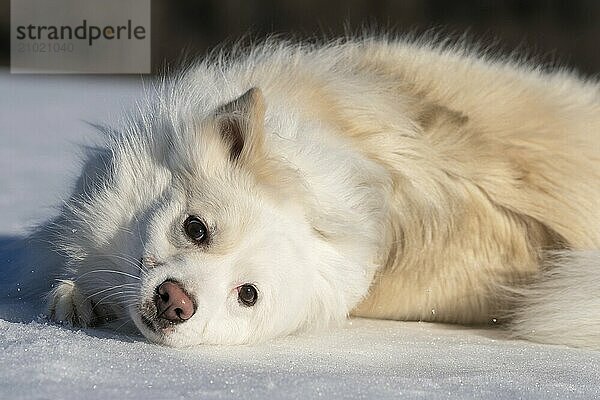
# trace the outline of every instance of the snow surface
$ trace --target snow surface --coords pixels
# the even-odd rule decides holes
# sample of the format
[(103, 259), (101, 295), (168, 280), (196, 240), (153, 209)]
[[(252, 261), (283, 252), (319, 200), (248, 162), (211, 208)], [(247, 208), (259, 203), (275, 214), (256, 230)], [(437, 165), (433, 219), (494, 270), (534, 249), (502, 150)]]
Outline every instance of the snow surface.
[[(38, 314), (37, 304), (4, 298), (0, 295), (0, 399), (124, 399), (323, 398), (379, 399), (394, 398), (462, 398), (531, 399), (600, 398), (600, 352), (506, 340), (502, 339), (501, 332), (435, 324), (364, 320), (353, 320), (341, 328), (315, 334), (289, 337), (254, 346), (202, 346), (184, 349), (171, 349), (148, 343), (141, 337), (128, 337), (101, 330), (74, 330), (50, 323)], [(0, 283), (14, 286), (10, 269), (22, 256), (18, 249), (27, 227), (49, 216), (65, 194), (78, 169), (77, 145), (93, 143), (94, 131), (81, 120), (96, 122), (111, 120), (140, 93), (140, 81), (120, 77), (12, 76), (0, 70), (0, 249)]]

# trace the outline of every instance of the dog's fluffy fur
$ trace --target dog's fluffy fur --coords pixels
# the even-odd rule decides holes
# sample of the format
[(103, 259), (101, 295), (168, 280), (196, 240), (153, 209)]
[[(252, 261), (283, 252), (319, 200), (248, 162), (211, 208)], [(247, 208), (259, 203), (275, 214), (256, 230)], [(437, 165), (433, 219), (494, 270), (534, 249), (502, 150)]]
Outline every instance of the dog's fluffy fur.
[[(156, 85), (138, 114), (124, 127), (109, 133), (106, 147), (92, 150), (74, 191), (56, 219), (34, 234), (33, 241), (52, 243), (60, 255), (43, 260), (52, 270), (61, 269), (64, 280), (51, 292), (50, 313), (55, 320), (86, 326), (109, 323), (116, 327), (131, 321), (152, 341), (175, 346), (205, 343), (249, 343), (341, 321), (349, 315), (374, 318), (503, 325), (515, 336), (543, 342), (600, 349), (600, 92), (598, 82), (586, 81), (563, 70), (548, 72), (521, 62), (499, 60), (456, 46), (367, 38), (314, 46), (269, 42), (244, 50), (221, 52)], [(158, 285), (165, 280), (179, 281), (198, 307), (192, 319), (165, 329), (154, 329), (146, 321), (158, 317), (151, 304)], [(200, 246), (185, 237), (181, 224), (189, 215), (197, 215), (207, 223), (211, 239)], [(255, 284), (260, 297), (252, 308), (239, 303), (236, 288), (245, 283)]]

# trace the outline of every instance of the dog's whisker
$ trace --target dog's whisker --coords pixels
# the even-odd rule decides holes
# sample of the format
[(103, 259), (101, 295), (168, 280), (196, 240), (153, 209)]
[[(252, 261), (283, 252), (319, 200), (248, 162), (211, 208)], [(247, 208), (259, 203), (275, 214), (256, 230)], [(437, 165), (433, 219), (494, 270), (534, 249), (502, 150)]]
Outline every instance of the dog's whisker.
[[(123, 292), (118, 292), (109, 294), (105, 296), (93, 305), (92, 310), (101, 304), (107, 299), (126, 294), (128, 294), (127, 292), (121, 291)], [(107, 303), (103, 304), (106, 305)], [(127, 298), (129, 297), (124, 297)]]
[[(127, 318), (121, 318), (111, 321), (111, 323), (125, 321), (122, 323), (118, 326), (113, 329), (116, 331), (118, 331), (124, 326), (132, 323), (131, 319)], [(127, 335), (124, 335), (128, 338), (131, 338)]]
[(140, 243), (142, 249), (145, 248), (144, 242), (142, 238), (141, 233), (140, 225), (138, 216), (134, 214), (134, 218), (136, 222), (137, 232)]
[(137, 260), (132, 258), (127, 258), (131, 256), (125, 256), (117, 254), (108, 254), (105, 256), (110, 257), (112, 257), (117, 259), (125, 261), (125, 262), (134, 267), (138, 270), (143, 274), (144, 274), (145, 276), (146, 272), (143, 268), (143, 263), (141, 263)]
[(88, 296), (83, 300), (87, 300), (102, 293), (124, 287), (135, 287), (138, 285), (135, 283), (127, 283), (125, 284), (118, 285), (116, 286), (112, 286), (96, 292)]
[(148, 269), (140, 259), (136, 259), (133, 257), (129, 255), (123, 253), (119, 253), (119, 255), (123, 256), (128, 258), (133, 266), (140, 271), (143, 276), (147, 276), (148, 270)]
[(112, 273), (127, 276), (134, 279), (139, 280), (141, 280), (141, 278), (137, 276), (121, 271), (116, 270), (102, 269), (96, 269), (98, 270), (89, 271), (79, 276), (76, 280), (78, 280), (87, 275), (95, 273)]

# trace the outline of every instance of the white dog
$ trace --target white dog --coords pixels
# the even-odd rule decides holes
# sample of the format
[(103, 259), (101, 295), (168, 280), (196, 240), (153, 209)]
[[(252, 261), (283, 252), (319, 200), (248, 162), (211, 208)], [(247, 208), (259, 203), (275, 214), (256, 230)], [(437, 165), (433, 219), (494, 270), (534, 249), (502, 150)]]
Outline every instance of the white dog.
[(204, 343), (249, 343), (341, 321), (348, 316), (506, 326), (513, 335), (537, 341), (600, 349), (600, 86), (565, 71), (549, 72), (518, 62), (493, 59), (453, 46), (366, 38), (316, 46), (270, 42), (245, 50), (218, 54), (155, 86), (146, 105), (123, 127), (107, 133), (107, 146), (91, 152), (75, 189), (56, 219), (39, 230), (32, 243), (50, 243), (60, 256), (44, 258), (49, 274), (61, 273), (62, 281), (52, 292), (49, 310), (51, 318), (81, 326), (134, 324), (150, 340), (174, 347)]

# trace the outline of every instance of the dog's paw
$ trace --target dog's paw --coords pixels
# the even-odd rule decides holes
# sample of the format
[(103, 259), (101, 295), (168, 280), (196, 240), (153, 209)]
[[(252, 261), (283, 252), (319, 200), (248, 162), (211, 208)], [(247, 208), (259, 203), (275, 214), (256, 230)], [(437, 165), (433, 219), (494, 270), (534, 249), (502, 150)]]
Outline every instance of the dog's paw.
[(68, 280), (62, 280), (58, 286), (53, 290), (50, 296), (49, 307), (49, 313), (50, 319), (57, 322), (79, 327), (86, 327), (91, 326), (94, 319), (93, 305), (90, 300), (83, 296), (79, 290), (75, 282)]

